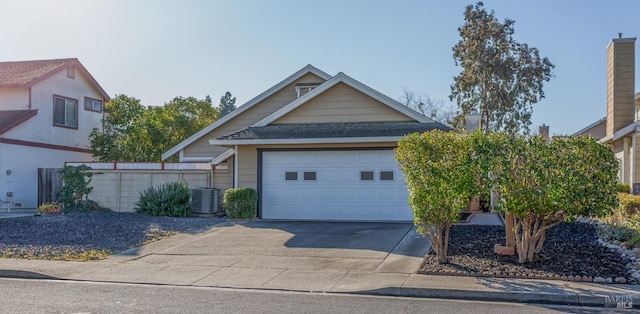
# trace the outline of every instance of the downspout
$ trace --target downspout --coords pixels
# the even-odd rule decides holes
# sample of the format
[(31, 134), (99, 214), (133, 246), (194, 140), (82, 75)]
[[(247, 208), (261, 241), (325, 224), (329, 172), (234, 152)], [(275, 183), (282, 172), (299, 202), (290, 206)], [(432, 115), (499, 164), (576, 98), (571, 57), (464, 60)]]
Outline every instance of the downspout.
[(28, 90), (28, 110), (31, 110), (32, 108), (32, 94), (31, 87), (29, 87)]
[(236, 188), (238, 187), (238, 160), (239, 160), (238, 156), (239, 154), (238, 145), (235, 145), (234, 148), (235, 151), (234, 156), (234, 160), (233, 169), (234, 167), (233, 174), (233, 187)]

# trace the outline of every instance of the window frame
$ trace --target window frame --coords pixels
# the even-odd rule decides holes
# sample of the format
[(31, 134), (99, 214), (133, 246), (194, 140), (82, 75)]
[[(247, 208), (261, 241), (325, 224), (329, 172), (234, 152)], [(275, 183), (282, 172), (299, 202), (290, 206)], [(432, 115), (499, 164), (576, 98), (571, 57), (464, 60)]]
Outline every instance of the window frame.
[[(78, 100), (73, 98), (53, 94), (52, 118), (53, 126), (66, 128), (73, 129), (78, 129), (79, 123), (78, 104)], [(56, 99), (60, 99), (65, 101), (65, 112), (64, 116), (66, 121), (66, 102), (69, 101), (75, 103), (75, 127), (74, 125), (62, 124), (56, 122), (55, 112), (56, 112)]]
[[(382, 181), (395, 181), (395, 171), (391, 170), (380, 170), (379, 173), (379, 180)], [(383, 173), (390, 173), (391, 175), (391, 179), (388, 179), (383, 176)]]
[[(298, 178), (298, 172), (296, 171), (285, 171), (285, 181), (299, 181)], [(291, 174), (291, 175), (295, 175), (295, 178), (290, 178), (287, 176)]]
[[(89, 97), (85, 97), (85, 100), (84, 109), (90, 111), (102, 113), (103, 111), (103, 101), (99, 99)], [(98, 110), (93, 108), (93, 103), (95, 102), (99, 102), (100, 106), (100, 109)], [(87, 105), (88, 101), (92, 101), (91, 102), (92, 105), (90, 109)]]
[[(317, 181), (317, 171), (303, 171), (302, 181)], [(310, 177), (308, 180), (307, 176), (308, 174), (313, 176), (312, 180)]]
[[(371, 182), (375, 181), (375, 171), (371, 170), (360, 170), (360, 182)], [(368, 174), (372, 175), (370, 179), (366, 178), (363, 178), (363, 175), (368, 175)]]

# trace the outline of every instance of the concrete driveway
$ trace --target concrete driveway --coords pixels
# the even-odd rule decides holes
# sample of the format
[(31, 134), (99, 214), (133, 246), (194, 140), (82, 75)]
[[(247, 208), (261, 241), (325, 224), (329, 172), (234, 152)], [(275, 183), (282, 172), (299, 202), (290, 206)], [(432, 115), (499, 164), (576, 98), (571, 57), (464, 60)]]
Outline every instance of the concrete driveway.
[[(429, 247), (427, 239), (416, 233), (413, 225), (409, 223), (365, 223), (253, 221), (238, 223), (225, 223), (206, 232), (191, 235), (182, 234), (149, 244), (126, 255), (112, 258), (128, 265), (148, 266), (152, 268), (168, 266), (172, 271), (181, 270), (187, 278), (195, 279), (195, 285), (208, 285), (238, 287), (278, 287), (278, 280), (286, 280), (286, 286), (296, 283), (313, 286), (314, 276), (318, 276), (317, 284), (336, 283), (349, 274), (386, 273), (390, 276), (405, 277), (397, 275), (415, 273)], [(194, 273), (195, 269), (210, 272), (205, 277)]]

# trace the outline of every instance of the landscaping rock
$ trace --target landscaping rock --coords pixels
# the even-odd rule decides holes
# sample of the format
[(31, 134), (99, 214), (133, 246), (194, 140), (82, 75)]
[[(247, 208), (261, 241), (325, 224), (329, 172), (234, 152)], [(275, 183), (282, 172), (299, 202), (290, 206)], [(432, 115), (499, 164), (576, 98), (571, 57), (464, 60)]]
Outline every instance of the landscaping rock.
[[(591, 277), (593, 282), (607, 282), (607, 278), (625, 277), (628, 263), (634, 264), (630, 259), (621, 257), (616, 248), (612, 250), (600, 244), (595, 224), (574, 222), (575, 223), (562, 223), (548, 230), (544, 247), (533, 263), (527, 264), (519, 264), (516, 256), (504, 256), (493, 253), (495, 243), (505, 243), (505, 231), (503, 226), (460, 225), (453, 225), (450, 232), (449, 255), (449, 264), (439, 264), (435, 255), (431, 252), (426, 255), (418, 272), (425, 274), (440, 274), (450, 270), (461, 271), (466, 275), (482, 276), (486, 274), (493, 274), (500, 277), (537, 278), (558, 278), (562, 280), (583, 281)], [(596, 277), (602, 278), (596, 281)]]
[[(57, 259), (74, 260), (74, 256), (80, 255), (84, 252), (97, 251), (109, 254), (116, 253), (177, 233), (208, 227), (226, 220), (222, 218), (191, 218), (155, 217), (132, 213), (102, 212), (98, 213), (79, 213), (60, 215), (50, 215), (23, 217), (0, 220), (0, 256), (15, 258), (48, 259)], [(96, 255), (96, 258), (104, 258), (104, 254)]]
[(594, 279), (593, 277), (593, 282), (596, 283), (605, 283), (605, 278), (601, 277), (595, 277)]
[(616, 277), (614, 281), (615, 283), (620, 284), (626, 284), (627, 282), (627, 280), (623, 277)]
[(606, 284), (610, 284), (613, 283), (613, 279), (611, 277), (607, 277), (609, 278), (606, 278), (605, 282)]

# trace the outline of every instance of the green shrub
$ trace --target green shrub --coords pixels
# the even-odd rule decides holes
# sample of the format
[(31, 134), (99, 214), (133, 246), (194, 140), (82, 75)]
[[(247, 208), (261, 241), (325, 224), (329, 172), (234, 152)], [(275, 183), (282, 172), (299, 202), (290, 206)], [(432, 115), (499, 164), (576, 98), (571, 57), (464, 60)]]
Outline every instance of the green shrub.
[(638, 234), (634, 230), (630, 228), (625, 226), (615, 225), (602, 225), (598, 230), (599, 233), (604, 240), (609, 241), (616, 241), (625, 242), (630, 240)]
[(631, 238), (628, 242), (631, 247), (640, 247), (640, 234), (637, 234)]
[(76, 202), (76, 204), (69, 207), (64, 207), (64, 213), (85, 213), (104, 212), (111, 211), (110, 209), (102, 207), (96, 202), (92, 200), (83, 200)]
[(234, 219), (247, 219), (255, 217), (258, 196), (256, 190), (249, 188), (235, 188), (233, 189), (227, 189), (224, 194), (223, 202), (227, 217)]
[(142, 192), (139, 199), (136, 204), (135, 211), (138, 213), (155, 216), (188, 217), (192, 214), (191, 191), (185, 182), (172, 182), (160, 185), (156, 187), (150, 187)]
[(618, 196), (620, 203), (619, 208), (624, 214), (629, 215), (633, 215), (640, 212), (640, 196), (624, 193), (619, 193)]
[(630, 191), (630, 185), (628, 184), (622, 183), (618, 183), (616, 186), (616, 188), (617, 192), (622, 193), (629, 193)]

